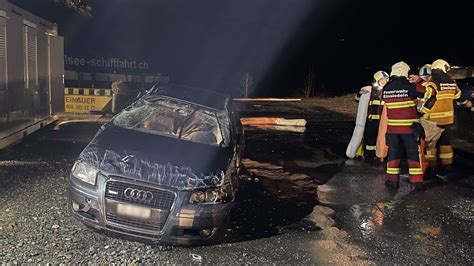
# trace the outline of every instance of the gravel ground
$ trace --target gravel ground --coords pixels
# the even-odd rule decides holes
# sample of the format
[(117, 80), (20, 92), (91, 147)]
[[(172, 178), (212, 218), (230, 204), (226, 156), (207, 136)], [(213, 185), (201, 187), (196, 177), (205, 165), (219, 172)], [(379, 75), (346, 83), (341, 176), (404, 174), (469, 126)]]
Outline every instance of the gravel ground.
[(358, 104), (355, 100), (356, 94), (349, 94), (347, 95), (334, 97), (324, 98), (313, 98), (305, 99), (304, 102), (311, 106), (316, 106), (324, 108), (332, 112), (336, 112), (340, 114), (346, 115), (348, 117), (355, 119), (357, 111)]
[[(203, 263), (354, 264), (368, 264), (367, 258), (378, 263), (394, 262), (403, 263), (417, 262), (454, 263), (472, 262), (472, 223), (472, 191), (467, 188), (470, 183), (462, 179), (453, 186), (441, 186), (425, 193), (408, 196), (407, 201), (388, 214), (385, 225), (370, 239), (359, 239), (359, 221), (351, 221), (352, 215), (344, 205), (336, 211), (334, 220), (311, 214), (309, 218), (303, 219), (308, 213), (308, 201), (294, 196), (294, 191), (309, 195), (313, 189), (339, 171), (335, 157), (345, 148), (345, 138), (350, 137), (354, 106), (347, 108), (343, 105), (353, 103), (353, 95), (343, 97), (305, 100), (298, 108), (290, 104), (281, 109), (285, 112), (291, 111), (290, 117), (298, 117), (302, 114), (310, 120), (306, 135), (287, 135), (266, 133), (261, 136), (250, 136), (248, 144), (257, 152), (251, 157), (256, 168), (250, 173), (255, 176), (268, 163), (283, 167), (278, 173), (284, 175), (288, 172), (297, 182), (285, 178), (286, 186), (292, 189), (284, 191), (283, 195), (291, 200), (276, 199), (267, 195), (281, 192), (271, 175), (250, 178), (250, 187), (240, 203), (242, 212), (236, 219), (225, 243), (218, 246), (185, 248), (164, 246), (120, 238), (90, 229), (71, 217), (66, 205), (67, 177), (75, 159), (93, 132), (83, 133), (76, 127), (69, 131), (66, 138), (47, 132), (32, 135), (24, 142), (12, 148), (0, 152), (0, 262), (37, 263)], [(278, 114), (281, 110), (271, 105), (252, 107), (256, 115)], [(335, 220), (347, 232), (332, 226)], [(297, 183), (304, 184), (306, 190), (298, 190)], [(334, 162), (321, 164), (321, 157)], [(257, 201), (251, 195), (262, 196), (264, 200)], [(69, 141), (71, 136), (84, 142)], [(277, 216), (281, 222), (269, 222)], [(418, 249), (410, 249), (408, 245), (415, 245)], [(404, 234), (415, 238), (406, 240)], [(358, 243), (364, 250), (351, 244)], [(414, 225), (407, 228), (398, 225)], [(427, 261), (420, 256), (431, 257)], [(448, 221), (453, 226), (444, 226)], [(327, 110), (334, 110), (339, 113), (332, 113)], [(419, 208), (424, 211), (411, 211)], [(298, 208), (306, 209), (302, 213)], [(263, 136), (264, 142), (258, 139)]]
[[(88, 228), (72, 218), (67, 208), (65, 191), (67, 186), (66, 178), (71, 161), (65, 162), (30, 162), (26, 165), (16, 163), (9, 166), (8, 180), (2, 179), (2, 186), (7, 185), (10, 189), (3, 189), (0, 204), (1, 215), (0, 261), (24, 263), (26, 262), (71, 263), (132, 263), (136, 262), (147, 263), (159, 262), (166, 263), (189, 263), (193, 262), (214, 263), (314, 263), (318, 261), (311, 246), (307, 247), (306, 242), (316, 246), (326, 243), (318, 241), (325, 238), (317, 227), (306, 221), (277, 228), (277, 234), (270, 237), (242, 242), (230, 243), (209, 247), (197, 247), (191, 248), (169, 247), (117, 238)], [(330, 245), (324, 247), (334, 249), (351, 246), (344, 242), (337, 243), (332, 241)], [(331, 260), (351, 260), (351, 258), (338, 252), (337, 256), (327, 258)], [(12, 173), (24, 171), (31, 173), (42, 173), (27, 177)], [(358, 250), (354, 246), (351, 250)]]
[[(278, 209), (279, 203), (272, 201), (270, 196), (261, 202), (252, 202), (251, 194), (269, 194), (256, 189), (262, 184), (272, 182), (248, 181), (256, 186), (245, 195), (241, 205), (248, 206), (235, 221), (224, 244), (214, 246), (189, 248), (162, 246), (153, 243), (139, 242), (132, 239), (124, 239), (88, 228), (71, 216), (66, 204), (67, 179), (74, 160), (85, 144), (72, 142), (51, 140), (51, 133), (34, 135), (22, 143), (0, 153), (0, 262), (33, 263), (197, 263), (300, 263), (309, 264), (326, 262), (343, 263), (351, 262), (366, 263), (362, 251), (345, 240), (348, 235), (329, 224), (329, 229), (321, 229), (317, 222), (292, 216), (291, 222), (283, 222), (289, 215), (294, 216), (296, 206), (286, 204), (283, 209)], [(276, 216), (282, 220), (270, 226), (261, 226)], [(257, 208), (272, 210), (262, 216), (254, 210)], [(260, 217), (260, 222), (252, 221), (253, 217)], [(291, 209), (290, 214), (284, 214)]]

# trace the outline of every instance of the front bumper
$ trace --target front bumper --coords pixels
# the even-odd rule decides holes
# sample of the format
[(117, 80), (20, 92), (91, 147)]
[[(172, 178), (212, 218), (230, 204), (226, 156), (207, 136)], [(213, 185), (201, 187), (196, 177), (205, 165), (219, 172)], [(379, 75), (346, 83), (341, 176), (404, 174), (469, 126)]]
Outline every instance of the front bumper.
[[(233, 203), (209, 204), (188, 204), (190, 191), (172, 191), (175, 195), (174, 202), (169, 210), (162, 210), (151, 207), (151, 217), (142, 221), (130, 221), (111, 219), (115, 214), (116, 210), (115, 206), (119, 204), (134, 205), (130, 203), (110, 199), (105, 196), (106, 182), (112, 180), (100, 174), (97, 179), (97, 186), (91, 186), (74, 178), (70, 178), (68, 203), (74, 216), (87, 225), (95, 228), (129, 236), (176, 245), (202, 245), (218, 243), (224, 235), (228, 224), (230, 213)], [(125, 179), (116, 179), (114, 176), (113, 180), (139, 186), (171, 191), (168, 188), (162, 188), (139, 182), (135, 182)], [(144, 228), (140, 225), (150, 222), (156, 223), (158, 219), (160, 226), (154, 229)]]

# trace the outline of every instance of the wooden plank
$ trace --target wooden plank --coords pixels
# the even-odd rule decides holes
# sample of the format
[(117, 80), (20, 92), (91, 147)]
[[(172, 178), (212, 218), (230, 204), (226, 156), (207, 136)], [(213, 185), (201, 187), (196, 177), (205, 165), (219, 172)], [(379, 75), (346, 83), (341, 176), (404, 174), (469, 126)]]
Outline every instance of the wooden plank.
[(235, 98), (232, 100), (240, 102), (297, 102), (302, 100), (303, 99), (289, 98)]
[(306, 129), (306, 127), (296, 126), (289, 126), (269, 125), (250, 125), (248, 126), (244, 126), (244, 130), (247, 131), (278, 131), (289, 132), (300, 133), (304, 133)]
[(287, 119), (283, 118), (267, 117), (248, 117), (244, 118), (240, 118), (242, 125), (246, 126), (251, 125), (270, 125), (289, 126), (294, 126), (305, 127), (307, 122), (305, 119)]

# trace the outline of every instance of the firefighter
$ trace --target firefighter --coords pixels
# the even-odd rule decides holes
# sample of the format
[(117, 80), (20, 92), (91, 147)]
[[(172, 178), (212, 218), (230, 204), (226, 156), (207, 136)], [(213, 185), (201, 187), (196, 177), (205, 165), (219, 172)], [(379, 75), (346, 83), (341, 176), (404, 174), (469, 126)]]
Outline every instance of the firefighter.
[(431, 80), (431, 68), (432, 70), (431, 64), (426, 64), (420, 68), (419, 72), (419, 76), (422, 80), (426, 82), (430, 82)]
[(366, 89), (368, 87), (363, 87), (358, 95), (360, 98), (360, 94), (371, 93), (368, 108), (366, 123), (364, 131), (364, 136), (363, 140), (364, 144), (364, 157), (367, 159), (371, 159), (378, 160), (375, 154), (376, 150), (376, 144), (381, 113), (382, 113), (383, 107), (382, 94), (383, 88), (387, 83), (389, 79), (389, 74), (384, 71), (377, 71), (374, 75), (374, 81), (372, 85), (370, 90)]
[[(418, 98), (417, 110), (421, 111), (425, 103), (431, 96), (436, 94), (435, 85), (432, 81), (432, 75), (431, 77), (432, 69), (431, 64), (426, 64), (419, 69), (419, 75), (409, 75), (409, 81), (416, 84), (418, 91), (424, 91), (425, 95), (423, 99)], [(425, 150), (426, 144), (423, 138), (420, 141), (420, 147), (422, 163), (422, 167), (424, 172), (424, 179), (426, 180), (431, 178), (434, 176), (432, 171), (428, 169), (428, 163), (427, 159), (425, 155)]]
[[(444, 129), (442, 134), (435, 147), (426, 151), (426, 157), (428, 161), (429, 168), (433, 169), (437, 167), (439, 176), (445, 176), (447, 171), (450, 170), (453, 160), (454, 155), (452, 146), (451, 145), (451, 134), (454, 121), (454, 101), (457, 101), (460, 105), (464, 105), (469, 108), (472, 108), (472, 103), (462, 96), (462, 93), (455, 81), (448, 77), (448, 73), (450, 69), (450, 66), (445, 60), (439, 59), (432, 63), (431, 68), (431, 81), (429, 84), (423, 83), (425, 86), (429, 85), (434, 89), (433, 93), (436, 97), (436, 101), (432, 108), (430, 113), (424, 115), (423, 117), (431, 121), (436, 122), (438, 126)], [(440, 166), (437, 165), (439, 161)]]
[(435, 85), (431, 80), (432, 80), (432, 76), (431, 75), (432, 71), (432, 67), (431, 64), (425, 64), (425, 65), (421, 67), (419, 71), (419, 75), (411, 75), (409, 76), (409, 80), (411, 83), (415, 83), (417, 86), (417, 90), (422, 91), (426, 90), (426, 92), (424, 98), (420, 99), (418, 99), (418, 103), (417, 108), (420, 111), (423, 107), (425, 102), (434, 94), (436, 94)]
[[(400, 176), (400, 163), (404, 155), (407, 161), (410, 183), (417, 189), (423, 189), (423, 175), (422, 162), (420, 154), (420, 135), (422, 135), (418, 130), (414, 130), (415, 127), (414, 122), (418, 121), (417, 99), (426, 97), (427, 92), (421, 88), (418, 90), (416, 84), (408, 82), (408, 74), (410, 67), (404, 62), (398, 62), (392, 66), (389, 83), (384, 87), (383, 94), (383, 100), (387, 109), (388, 122), (386, 140), (389, 148), (388, 153), (387, 178), (385, 185), (389, 188), (398, 189)], [(421, 111), (426, 113), (433, 104), (436, 99), (431, 96)]]

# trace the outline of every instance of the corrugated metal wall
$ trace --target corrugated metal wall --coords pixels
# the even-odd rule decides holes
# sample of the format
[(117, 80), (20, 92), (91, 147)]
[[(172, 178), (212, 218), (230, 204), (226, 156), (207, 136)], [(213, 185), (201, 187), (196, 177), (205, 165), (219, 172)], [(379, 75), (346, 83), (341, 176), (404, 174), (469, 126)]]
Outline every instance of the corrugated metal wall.
[[(7, 112), (8, 119), (17, 116), (35, 116), (43, 114), (49, 115), (50, 84), (53, 91), (63, 93), (62, 77), (64, 66), (58, 59), (63, 58), (63, 45), (58, 45), (57, 41), (62, 42), (62, 38), (50, 35), (57, 26), (13, 5), (5, 0), (0, 0), (0, 117)], [(51, 38), (56, 38), (54, 49), (50, 49)], [(54, 68), (54, 77), (49, 77)]]

